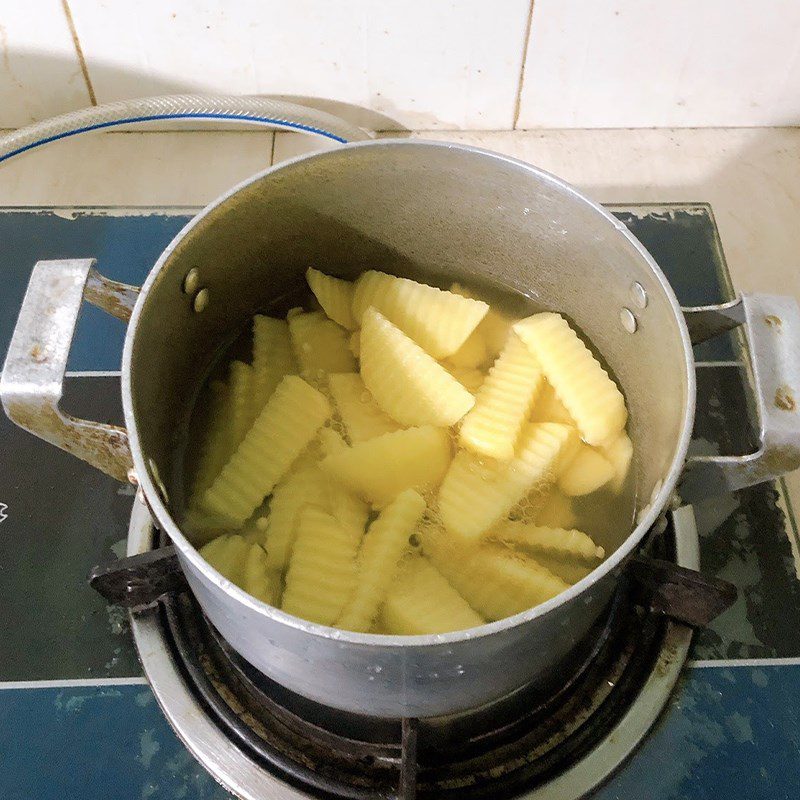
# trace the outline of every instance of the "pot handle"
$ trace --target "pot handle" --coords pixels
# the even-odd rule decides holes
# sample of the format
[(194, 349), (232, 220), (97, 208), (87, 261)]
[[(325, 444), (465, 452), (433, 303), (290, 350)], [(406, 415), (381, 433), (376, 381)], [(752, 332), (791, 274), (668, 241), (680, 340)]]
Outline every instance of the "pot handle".
[(39, 262), (34, 266), (0, 379), (0, 399), (8, 417), (21, 427), (83, 460), (120, 481), (127, 481), (132, 462), (126, 430), (120, 427), (76, 418), (59, 409), (67, 362), (83, 298), (126, 322), (130, 317), (138, 292), (137, 288), (109, 280), (95, 271), (93, 258)]
[(735, 490), (776, 478), (800, 467), (800, 318), (800, 310), (792, 297), (771, 295), (744, 295), (739, 299), (722, 305), (683, 309), (692, 342), (696, 344), (742, 324), (747, 340), (752, 378), (760, 429), (760, 444), (756, 453), (740, 456), (693, 456), (688, 459), (677, 491), (682, 502), (691, 503), (713, 495)]

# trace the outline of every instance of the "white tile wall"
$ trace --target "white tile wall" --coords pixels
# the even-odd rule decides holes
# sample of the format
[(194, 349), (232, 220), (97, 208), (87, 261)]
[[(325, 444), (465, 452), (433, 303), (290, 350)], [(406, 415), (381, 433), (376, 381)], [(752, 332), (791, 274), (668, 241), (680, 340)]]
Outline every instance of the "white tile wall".
[(800, 125), (800, 0), (330, 0), (0, 0), (0, 127), (16, 127), (90, 102), (63, 6), (69, 7), (98, 101), (172, 92), (270, 93), (308, 97), (362, 125), (375, 129), (475, 129), (544, 128), (686, 127)]
[(535, 0), (518, 123), (519, 128), (752, 126), (800, 124), (800, 2), (794, 0), (541, 0)]
[(244, 93), (277, 93), (326, 97), (362, 105), (390, 116), (400, 126), (419, 128), (510, 128), (513, 122), (530, 0), (403, 0), (337, 0), (239, 0), (233, 3), (216, 0), (141, 0), (129, 3), (69, 0), (98, 102), (171, 91), (210, 91)]
[(89, 98), (63, 8), (60, 0), (0, 0), (0, 127), (19, 127), (36, 120), (89, 104)]

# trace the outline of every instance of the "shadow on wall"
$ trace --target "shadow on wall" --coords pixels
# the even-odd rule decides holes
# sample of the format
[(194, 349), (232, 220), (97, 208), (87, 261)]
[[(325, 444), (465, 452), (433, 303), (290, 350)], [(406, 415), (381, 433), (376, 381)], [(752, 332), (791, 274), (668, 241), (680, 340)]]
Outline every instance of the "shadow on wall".
[[(13, 88), (12, 96), (4, 98), (2, 92), (3, 82), (0, 80), (0, 108), (19, 102), (21, 113), (13, 115), (19, 119), (39, 120), (91, 105), (88, 92), (77, 85), (85, 83), (84, 76), (76, 70), (73, 59), (61, 59), (50, 54), (18, 50), (4, 55), (6, 79)], [(92, 62), (91, 75), (99, 85), (141, 86), (138, 97), (174, 94), (224, 94), (221, 92), (210, 92), (197, 85), (150, 75), (100, 62)], [(269, 95), (336, 115), (357, 126), (374, 131), (403, 131), (408, 129), (388, 115), (342, 101), (296, 95)], [(204, 123), (191, 120), (138, 125), (116, 130), (191, 130), (230, 129), (231, 125), (223, 123)], [(55, 96), (37, 97), (37, 88), (26, 87), (24, 77), (14, 72), (9, 65), (15, 63), (25, 63), (25, 74), (35, 76), (49, 87), (60, 86)], [(121, 98), (100, 98), (97, 105)], [(82, 103), (81, 97), (88, 98)], [(248, 126), (239, 125), (243, 130)]]

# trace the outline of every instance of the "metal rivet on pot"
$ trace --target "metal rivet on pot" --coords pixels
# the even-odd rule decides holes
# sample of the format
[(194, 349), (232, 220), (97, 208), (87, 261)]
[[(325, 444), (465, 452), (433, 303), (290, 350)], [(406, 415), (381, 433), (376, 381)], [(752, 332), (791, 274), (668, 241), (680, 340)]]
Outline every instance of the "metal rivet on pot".
[(620, 320), (623, 327), (627, 332), (632, 334), (636, 332), (638, 325), (636, 318), (630, 309), (623, 307), (620, 312)]
[(646, 308), (648, 303), (648, 296), (644, 287), (638, 282), (634, 282), (631, 287), (631, 296), (635, 305), (639, 308), (642, 309)]
[(186, 275), (183, 282), (183, 291), (187, 294), (194, 294), (197, 290), (199, 286), (200, 278), (199, 270), (196, 268), (192, 268)]
[(207, 306), (210, 298), (210, 294), (208, 288), (202, 288), (195, 297), (193, 303), (193, 308), (196, 313), (202, 312)]

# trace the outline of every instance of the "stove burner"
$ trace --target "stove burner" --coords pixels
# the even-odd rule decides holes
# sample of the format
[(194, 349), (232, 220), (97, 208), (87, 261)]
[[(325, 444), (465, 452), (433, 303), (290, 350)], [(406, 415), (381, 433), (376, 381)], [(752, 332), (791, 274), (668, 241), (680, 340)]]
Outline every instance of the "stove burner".
[[(229, 647), (205, 618), (189, 593), (168, 596), (158, 607), (132, 615), (132, 626), (145, 670), (161, 706), (185, 743), (225, 787), (250, 800), (278, 797), (389, 798), (467, 798), (536, 797), (562, 783), (564, 797), (577, 797), (600, 782), (629, 754), (650, 727), (673, 686), (688, 649), (692, 629), (635, 605), (628, 588), (622, 586), (592, 647), (578, 657), (569, 678), (556, 688), (527, 687), (477, 710), (442, 718), (393, 720), (362, 716), (327, 707), (290, 692), (254, 669)], [(672, 545), (677, 545), (679, 563), (695, 567), (697, 542), (690, 509), (681, 511), (682, 525), (654, 539), (654, 557), (675, 558)], [(136, 535), (132, 518), (129, 553), (152, 547), (152, 529), (141, 507), (139, 526), (149, 529)], [(223, 748), (235, 752), (235, 760), (216, 751)], [(183, 694), (176, 703), (176, 683)], [(201, 716), (203, 732), (196, 730)]]

